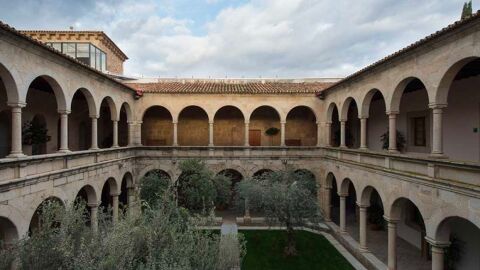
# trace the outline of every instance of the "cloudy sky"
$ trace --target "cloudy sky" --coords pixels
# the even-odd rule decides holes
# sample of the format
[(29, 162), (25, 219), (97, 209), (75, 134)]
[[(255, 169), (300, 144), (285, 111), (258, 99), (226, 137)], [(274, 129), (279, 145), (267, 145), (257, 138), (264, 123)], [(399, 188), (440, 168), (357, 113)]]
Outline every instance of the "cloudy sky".
[(0, 0), (0, 19), (18, 29), (48, 29), (65, 30), (72, 26), (77, 30), (104, 30), (129, 57), (125, 66), (125, 74), (150, 77), (239, 77), (257, 78), (261, 77), (340, 77), (345, 76), (459, 19), (464, 0), (264, 0), (67, 0)]

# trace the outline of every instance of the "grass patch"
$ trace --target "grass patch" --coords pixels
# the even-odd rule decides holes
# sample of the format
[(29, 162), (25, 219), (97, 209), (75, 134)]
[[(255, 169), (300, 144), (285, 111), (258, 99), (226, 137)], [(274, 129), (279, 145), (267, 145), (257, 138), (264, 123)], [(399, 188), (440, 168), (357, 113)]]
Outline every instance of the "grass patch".
[(284, 257), (283, 250), (286, 244), (286, 232), (278, 230), (260, 230), (256, 231), (244, 230), (240, 232), (244, 235), (247, 242), (247, 253), (242, 264), (242, 269), (247, 270), (284, 270), (288, 269), (303, 270), (320, 269), (349, 270), (354, 269), (348, 262), (330, 243), (326, 238), (320, 235), (304, 231), (296, 231), (297, 250), (298, 255), (294, 257)]

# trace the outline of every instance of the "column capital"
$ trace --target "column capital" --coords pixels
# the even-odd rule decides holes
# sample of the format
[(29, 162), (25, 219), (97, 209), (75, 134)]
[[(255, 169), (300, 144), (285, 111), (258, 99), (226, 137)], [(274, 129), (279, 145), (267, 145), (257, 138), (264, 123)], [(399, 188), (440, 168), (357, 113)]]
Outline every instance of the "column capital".
[(281, 122), (280, 120), (280, 124), (285, 125), (286, 124), (286, 120), (282, 120)]
[(115, 197), (121, 196), (120, 195), (120, 193), (116, 192), (115, 193), (111, 193), (110, 196)]
[(399, 220), (398, 219), (394, 219), (384, 215), (385, 216), (383, 216), (385, 220), (386, 220), (388, 224), (392, 224), (395, 225), (397, 224)]
[(245, 125), (249, 125), (251, 123), (249, 121), (245, 121), (244, 123)]
[(178, 120), (175, 120), (171, 122), (173, 123), (171, 124), (175, 124), (173, 125), (178, 124)]
[(365, 208), (367, 208), (371, 206), (368, 204), (363, 204), (359, 202), (356, 202), (356, 204), (360, 209)]
[(14, 108), (22, 108), (26, 107), (27, 104), (24, 102), (11, 102), (7, 103), (8, 106)]
[(120, 121), (115, 119), (114, 119), (110, 120), (114, 123), (118, 123)]
[(337, 193), (339, 197), (344, 198), (346, 198), (348, 195), (348, 193), (339, 192)]
[(209, 123), (208, 121), (209, 125), (213, 125), (214, 123), (214, 121), (209, 121)]
[(426, 236), (425, 235), (425, 240), (433, 247), (442, 248), (446, 248), (450, 246), (451, 242), (447, 241), (442, 241), (436, 240), (430, 237)]
[(97, 208), (99, 204), (97, 203), (87, 203), (87, 206), (91, 208)]
[(348, 120), (349, 119), (339, 119), (339, 121), (341, 124), (345, 124)]
[(88, 116), (92, 119), (99, 119), (99, 115), (90, 115)]
[(431, 109), (442, 109), (447, 107), (447, 104), (430, 103), (429, 103), (428, 106)]
[(358, 118), (361, 120), (366, 120), (370, 117), (368, 116), (359, 116)]

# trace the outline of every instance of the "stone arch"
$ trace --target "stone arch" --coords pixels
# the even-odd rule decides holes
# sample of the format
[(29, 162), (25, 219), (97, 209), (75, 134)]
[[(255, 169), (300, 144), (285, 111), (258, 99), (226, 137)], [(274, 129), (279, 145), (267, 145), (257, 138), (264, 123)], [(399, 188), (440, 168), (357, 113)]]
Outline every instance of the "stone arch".
[(270, 169), (261, 169), (259, 170), (258, 170), (252, 174), (252, 177), (262, 177), (263, 175), (273, 173), (274, 171)]
[(331, 122), (330, 123), (333, 121), (332, 117), (333, 119), (333, 114), (335, 109), (337, 109), (338, 112), (338, 107), (335, 102), (331, 102), (328, 107), (327, 112), (327, 122)]
[(298, 108), (305, 108), (307, 109), (314, 115), (316, 123), (318, 121), (319, 117), (317, 113), (311, 106), (307, 105), (297, 105), (289, 109), (287, 114), (285, 115), (285, 119), (288, 119), (288, 115), (294, 110)]
[(441, 78), (435, 95), (434, 100), (435, 104), (444, 105), (448, 104), (448, 99), (449, 91), (454, 80), (457, 75), (462, 68), (469, 63), (475, 60), (477, 60), (480, 58), (477, 56), (470, 56), (457, 61), (448, 68)]
[[(267, 105), (262, 105), (253, 110), (249, 117), (250, 126), (249, 124), (249, 142), (251, 146), (280, 146), (281, 132), (281, 126), (282, 116), (278, 110), (271, 106)], [(267, 135), (266, 131), (273, 128), (279, 131), (275, 134), (271, 135)]]
[(76, 200), (79, 198), (86, 199), (85, 202), (88, 204), (97, 204), (98, 202), (98, 197), (95, 188), (90, 185), (87, 184), (87, 185), (82, 186), (77, 193), (75, 201)]
[(117, 140), (118, 146), (122, 147), (127, 146), (131, 143), (132, 140), (131, 135), (132, 135), (130, 131), (129, 124), (132, 120), (132, 112), (130, 106), (127, 102), (124, 102), (120, 107), (118, 118), (117, 128), (118, 132), (117, 133), (118, 135)]
[[(165, 164), (151, 164), (140, 170), (141, 171), (136, 174), (139, 177), (136, 179), (141, 179), (151, 171), (159, 170), (165, 172), (172, 181), (174, 180), (177, 174), (176, 175), (175, 169), (171, 170), (173, 166)], [(136, 184), (139, 184), (137, 181)]]
[[(419, 213), (422, 218), (425, 225), (426, 225), (425, 220), (425, 211), (418, 206), (421, 205), (415, 202), (415, 201), (410, 198), (404, 197), (398, 197), (393, 200), (388, 209), (384, 209), (386, 214), (388, 213), (388, 218), (392, 220), (399, 220), (401, 217), (401, 215), (403, 208), (406, 204), (410, 204), (414, 206), (419, 212)], [(387, 204), (384, 205), (387, 206)]]
[[(61, 86), (59, 82), (55, 79), (52, 77), (48, 75), (38, 75), (40, 76), (35, 76), (33, 80), (28, 84), (28, 87), (30, 88), (32, 84), (33, 84), (39, 80), (44, 80), (52, 90), (54, 94), (56, 102), (58, 112), (68, 111), (69, 107), (67, 107), (67, 102), (65, 92), (65, 88)], [(26, 95), (23, 100), (27, 100), (28, 91), (29, 89), (27, 89)]]
[(58, 197), (54, 196), (51, 196), (45, 199), (38, 205), (30, 218), (29, 228), (29, 232), (31, 233), (36, 229), (37, 229), (42, 225), (41, 222), (41, 217), (43, 209), (44, 206), (49, 203), (57, 203), (64, 208), (65, 208), (65, 204), (63, 200)]
[(370, 206), (370, 200), (372, 193), (376, 191), (378, 194), (380, 198), (382, 205), (385, 205), (384, 195), (380, 192), (380, 190), (370, 185), (368, 185), (360, 191), (361, 193), (359, 194), (361, 194), (359, 198), (359, 204), (367, 206)]
[(195, 105), (185, 106), (179, 113), (178, 116), (178, 144), (182, 146), (207, 146), (209, 143), (209, 125), (212, 121), (206, 110), (199, 106)]
[(335, 176), (334, 173), (330, 172), (327, 175), (326, 179), (325, 180), (325, 187), (329, 189), (331, 189), (333, 186), (333, 182), (336, 182), (337, 181)]
[(163, 176), (167, 178), (171, 181), (173, 182), (173, 178), (172, 177), (166, 170), (160, 169), (153, 169), (149, 170), (143, 174), (142, 178), (147, 176), (152, 173), (155, 173), (159, 175)]
[(4, 84), (7, 97), (7, 103), (18, 103), (20, 102), (19, 98), (19, 94), (16, 81), (15, 80), (10, 72), (4, 65), (0, 63), (0, 79), (3, 83)]
[(19, 239), (19, 234), (17, 228), (13, 222), (10, 219), (6, 217), (0, 216), (0, 250), (5, 247), (7, 247), (12, 244), (17, 240)]
[(285, 133), (285, 144), (288, 146), (313, 146), (317, 145), (318, 132), (317, 123), (317, 117), (314, 110), (310, 106), (301, 105), (293, 108), (288, 112), (286, 116)]
[(114, 101), (110, 96), (105, 96), (100, 103), (100, 105), (98, 108), (97, 115), (100, 115), (101, 113), (101, 108), (104, 102), (107, 104), (110, 112), (110, 116), (112, 121), (118, 121), (118, 119), (120, 111), (116, 109), (118, 108), (117, 107)]
[(86, 88), (80, 88), (75, 91), (75, 92), (72, 96), (72, 97), (69, 103), (69, 107), (72, 111), (72, 106), (74, 99), (75, 95), (79, 94), (78, 93), (83, 95), (87, 102), (88, 110), (90, 118), (92, 116), (97, 116), (97, 106), (98, 106), (96, 101), (90, 90), (89, 90)]
[(173, 145), (173, 136), (174, 122), (172, 113), (164, 106), (155, 105), (148, 108), (143, 112), (142, 117), (142, 130), (141, 134), (142, 140), (142, 145), (148, 146)]
[(429, 92), (425, 83), (419, 77), (411, 76), (412, 77), (407, 77), (403, 79), (398, 83), (397, 83), (391, 96), (389, 101), (386, 100), (387, 110), (389, 112), (399, 112), (400, 110), (400, 106), (402, 97), (406, 88), (409, 84), (415, 80), (417, 80), (421, 82), (426, 90), (428, 98), (429, 101), (430, 99), (430, 92)]
[[(339, 187), (339, 193), (346, 194), (348, 194), (349, 190), (349, 185), (351, 184), (355, 190), (356, 191), (355, 194), (356, 196), (357, 188), (356, 189), (355, 185), (352, 180), (349, 179), (351, 178), (344, 178), (340, 184)], [(357, 197), (358, 199), (358, 196)]]
[(369, 90), (365, 96), (364, 96), (362, 101), (361, 102), (361, 107), (359, 107), (359, 117), (364, 118), (368, 118), (369, 116), (370, 110), (370, 106), (373, 98), (378, 92), (385, 101), (385, 97), (383, 93), (379, 89), (375, 88), (374, 88), (370, 90)]
[(348, 111), (351, 105), (354, 104), (358, 104), (358, 102), (352, 97), (347, 97), (343, 103), (342, 102), (342, 107), (339, 115), (340, 119), (340, 121), (347, 121), (348, 119)]
[(215, 113), (213, 118), (214, 120), (214, 133), (213, 137), (214, 141), (214, 145), (219, 146), (239, 146), (244, 145), (245, 131), (245, 117), (242, 111), (238, 107), (230, 105), (226, 105), (218, 109)]
[(126, 117), (127, 115), (127, 122), (129, 122), (133, 121), (133, 119), (132, 110), (130, 104), (127, 102), (123, 102), (118, 113), (117, 119), (121, 120), (120, 119), (120, 116), (122, 109), (125, 109)]

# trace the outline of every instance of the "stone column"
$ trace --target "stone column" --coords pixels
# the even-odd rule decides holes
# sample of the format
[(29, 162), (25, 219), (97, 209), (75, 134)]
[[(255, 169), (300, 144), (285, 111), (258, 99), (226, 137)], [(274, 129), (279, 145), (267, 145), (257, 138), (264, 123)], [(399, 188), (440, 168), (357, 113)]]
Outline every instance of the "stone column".
[(141, 144), (141, 122), (135, 123), (137, 122), (127, 122), (128, 126), (128, 146), (133, 146), (135, 143), (135, 128), (137, 127), (140, 134), (139, 139), (139, 143), (137, 144)]
[(347, 194), (339, 193), (338, 194), (340, 198), (340, 233), (346, 233), (346, 200)]
[[(112, 121), (113, 125), (113, 139), (112, 148), (116, 148), (119, 147), (118, 142), (118, 120), (114, 120)], [(130, 137), (130, 131), (129, 133), (129, 139)], [(129, 131), (130, 129), (130, 124), (129, 126)]]
[(447, 107), (444, 105), (439, 105), (435, 104), (436, 105), (430, 105), (431, 110), (432, 108), (433, 119), (433, 123), (432, 127), (433, 132), (432, 137), (432, 151), (431, 153), (433, 157), (437, 157), (440, 158), (444, 157), (443, 148), (443, 127), (442, 122), (443, 108)]
[(387, 220), (388, 234), (388, 261), (387, 266), (388, 264), (388, 270), (395, 270), (397, 269), (396, 248), (397, 226), (397, 220), (393, 220), (386, 217), (385, 218), (386, 222)]
[(127, 200), (128, 208), (128, 212), (131, 217), (134, 213), (134, 209), (135, 193), (135, 189), (133, 187), (129, 187), (127, 190), (128, 202)]
[(112, 211), (113, 211), (112, 215), (113, 223), (117, 223), (118, 222), (119, 214), (119, 194), (112, 194)]
[(280, 122), (281, 126), (281, 139), (280, 146), (286, 146), (285, 141), (285, 128), (286, 122), (284, 121), (282, 121)]
[(249, 122), (245, 122), (245, 136), (244, 141), (245, 139), (244, 145), (245, 147), (249, 147), (250, 146), (249, 143)]
[(397, 144), (397, 134), (396, 121), (398, 113), (399, 112), (390, 112), (388, 113), (389, 117), (389, 144), (388, 151), (392, 153), (398, 153)]
[(25, 156), (22, 150), (22, 108), (25, 107), (25, 104), (17, 103), (10, 103), (8, 104), (11, 108), (12, 119), (11, 124), (11, 151), (8, 157), (12, 158), (16, 158)]
[(91, 129), (91, 133), (92, 131), (91, 138), (91, 145), (90, 150), (97, 150), (99, 149), (98, 144), (98, 139), (97, 124), (98, 116), (91, 116), (91, 122), (92, 120)]
[(342, 148), (346, 148), (346, 120), (342, 120), (340, 121), (341, 129), (341, 136), (340, 147)]
[(212, 147), (214, 146), (214, 122), (212, 121), (210, 122), (209, 123), (209, 146)]
[(440, 241), (427, 237), (425, 237), (426, 241), (431, 245), (432, 255), (432, 270), (443, 270), (444, 268), (444, 259), (445, 249), (449, 247), (451, 243), (450, 242)]
[(360, 204), (357, 203), (357, 204), (359, 208), (359, 229), (360, 251), (362, 252), (366, 252), (368, 251), (367, 242), (367, 215), (368, 205), (364, 205)]
[(178, 121), (174, 121), (173, 124), (173, 146), (178, 146)]
[(363, 117), (361, 118), (360, 119), (361, 127), (361, 131), (360, 148), (362, 150), (368, 150), (367, 141), (367, 119), (369, 118)]
[(71, 112), (67, 111), (61, 111), (60, 114), (60, 138), (60, 145), (59, 152), (64, 152), (62, 153), (70, 152), (68, 148), (68, 114)]
[(245, 208), (244, 219), (244, 223), (250, 223), (251, 221), (250, 211), (249, 206), (248, 198), (246, 198), (245, 201)]
[(326, 122), (325, 133), (325, 145), (329, 147), (331, 146), (331, 128), (332, 122)]
[(318, 147), (322, 146), (321, 135), (322, 128), (321, 127), (321, 123), (319, 122), (315, 123), (317, 124), (317, 145)]
[(332, 187), (325, 187), (325, 203), (324, 201), (325, 209), (325, 217), (324, 217), (327, 222), (331, 221), (331, 191)]
[(97, 231), (98, 231), (98, 207), (97, 203), (90, 203), (88, 204), (87, 204), (90, 209), (90, 222), (92, 230)]

